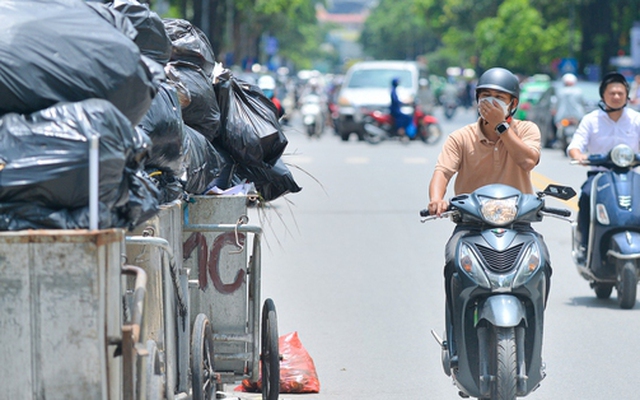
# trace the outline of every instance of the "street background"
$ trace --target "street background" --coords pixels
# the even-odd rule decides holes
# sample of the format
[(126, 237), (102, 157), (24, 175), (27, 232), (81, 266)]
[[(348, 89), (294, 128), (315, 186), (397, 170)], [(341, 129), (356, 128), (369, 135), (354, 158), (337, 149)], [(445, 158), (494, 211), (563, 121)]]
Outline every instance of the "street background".
[[(289, 142), (284, 159), (303, 191), (274, 201), (265, 208), (251, 210), (251, 223), (260, 223), (265, 231), (262, 258), (262, 299), (273, 298), (277, 309), (280, 336), (295, 330), (315, 363), (321, 386), (319, 394), (292, 395), (282, 394), (280, 399), (301, 398), (312, 400), (405, 399), (457, 399), (457, 390), (442, 370), (439, 347), (429, 332), (433, 329), (441, 335), (444, 327), (444, 294), (442, 273), (444, 246), (454, 226), (448, 219), (420, 223), (418, 212), (427, 205), (427, 188), (442, 141), (433, 147), (415, 141), (407, 144), (389, 140), (376, 146), (354, 140), (343, 142), (328, 129), (320, 139), (308, 140), (295, 115), (286, 130)], [(570, 256), (571, 231), (569, 222), (547, 218), (534, 226), (545, 238), (550, 251), (553, 271), (551, 291), (546, 313), (543, 353), (547, 374), (540, 387), (527, 399), (599, 400), (604, 398), (622, 400), (638, 399), (639, 385), (636, 375), (639, 366), (637, 333), (640, 329), (640, 307), (623, 311), (617, 306), (615, 289), (610, 300), (598, 300), (586, 281), (579, 276)], [(541, 161), (534, 174), (534, 182), (539, 190), (550, 181), (570, 185), (578, 192), (586, 173), (584, 167), (572, 166), (560, 150), (544, 149)], [(454, 120), (446, 121), (436, 112), (446, 133), (474, 120), (476, 111), (460, 109)], [(549, 205), (577, 210), (576, 199), (565, 204), (555, 199), (549, 199)]]

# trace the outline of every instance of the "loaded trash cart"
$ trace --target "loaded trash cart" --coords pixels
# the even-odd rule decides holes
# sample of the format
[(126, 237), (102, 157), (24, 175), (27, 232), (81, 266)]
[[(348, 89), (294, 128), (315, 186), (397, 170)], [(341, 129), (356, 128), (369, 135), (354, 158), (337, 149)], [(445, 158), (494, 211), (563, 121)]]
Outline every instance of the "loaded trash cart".
[[(144, 298), (145, 274), (140, 268), (123, 265), (124, 231), (120, 229), (100, 230), (29, 230), (0, 233), (0, 375), (2, 379), (2, 397), (9, 399), (133, 399), (133, 367), (139, 352), (144, 353), (137, 344)], [(134, 310), (129, 321), (123, 319), (121, 282), (124, 274), (132, 274), (136, 277), (132, 292)]]
[[(189, 379), (190, 341), (189, 308), (186, 270), (182, 267), (182, 201), (178, 200), (161, 205), (159, 213), (128, 233), (125, 239), (127, 261), (136, 264), (147, 273), (147, 286), (141, 328), (140, 341), (146, 346), (149, 356), (139, 361), (136, 377), (136, 390), (138, 399), (165, 399), (170, 400), (186, 398), (190, 395), (191, 384)], [(126, 284), (129, 294), (134, 282), (129, 280)]]
[[(224, 384), (237, 382), (247, 379), (252, 382), (261, 382), (263, 400), (277, 400), (279, 391), (280, 359), (278, 344), (277, 316), (274, 302), (269, 298), (263, 302), (261, 315), (261, 227), (248, 224), (247, 205), (252, 198), (246, 195), (223, 195), (219, 196), (194, 196), (184, 209), (183, 244), (184, 267), (189, 270), (190, 316), (193, 328), (192, 338), (192, 371), (194, 390), (194, 399), (207, 399), (214, 398), (215, 389), (222, 390)], [(196, 389), (199, 384), (202, 389), (201, 396)]]

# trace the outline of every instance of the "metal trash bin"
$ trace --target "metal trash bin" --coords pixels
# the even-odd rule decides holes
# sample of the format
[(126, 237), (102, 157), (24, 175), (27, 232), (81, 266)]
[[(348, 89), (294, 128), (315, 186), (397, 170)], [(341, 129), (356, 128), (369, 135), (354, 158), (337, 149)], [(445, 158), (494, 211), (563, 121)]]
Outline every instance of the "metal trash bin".
[(248, 225), (247, 210), (248, 195), (224, 195), (220, 196), (195, 196), (185, 208), (184, 237), (184, 267), (189, 270), (190, 315), (192, 320), (201, 312), (210, 319), (213, 335), (213, 344), (215, 368), (219, 383), (231, 383), (247, 378), (258, 380), (260, 297), (260, 236), (262, 232), (259, 227)]
[[(145, 343), (150, 351), (150, 357), (141, 360), (138, 376), (138, 397), (142, 399), (153, 397), (152, 393), (161, 391), (164, 386), (166, 399), (174, 399), (176, 395), (187, 395), (189, 391), (190, 328), (188, 307), (188, 278), (182, 264), (182, 223), (183, 201), (177, 200), (171, 203), (161, 205), (159, 213), (146, 221), (133, 231), (128, 233), (126, 239), (126, 252), (128, 261), (144, 269), (148, 277), (143, 317), (141, 327), (141, 342)], [(164, 376), (152, 376), (163, 370)]]
[(117, 400), (123, 398), (123, 357), (117, 355), (118, 345), (122, 343), (122, 295), (121, 290), (122, 256), (124, 248), (124, 233), (121, 229), (93, 230), (31, 230), (0, 233), (0, 374), (2, 381), (2, 397), (9, 399), (84, 399)]

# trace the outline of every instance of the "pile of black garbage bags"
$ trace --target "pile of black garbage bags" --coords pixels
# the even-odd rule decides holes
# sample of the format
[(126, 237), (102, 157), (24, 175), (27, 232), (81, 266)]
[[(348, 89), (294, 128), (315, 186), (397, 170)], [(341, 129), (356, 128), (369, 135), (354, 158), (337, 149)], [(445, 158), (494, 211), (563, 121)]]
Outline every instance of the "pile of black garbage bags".
[(144, 4), (132, 0), (104, 3), (79, 0), (3, 0), (0, 8), (0, 230), (89, 228), (89, 149), (92, 138), (98, 137), (99, 197), (98, 215), (100, 228), (123, 227), (132, 229), (157, 213), (161, 204), (206, 192), (216, 185), (221, 190), (246, 182), (253, 182), (261, 198), (265, 202), (301, 190), (281, 158), (287, 143), (273, 105), (256, 86), (235, 78), (230, 71), (217, 64), (209, 41), (202, 31), (185, 20), (161, 18)]

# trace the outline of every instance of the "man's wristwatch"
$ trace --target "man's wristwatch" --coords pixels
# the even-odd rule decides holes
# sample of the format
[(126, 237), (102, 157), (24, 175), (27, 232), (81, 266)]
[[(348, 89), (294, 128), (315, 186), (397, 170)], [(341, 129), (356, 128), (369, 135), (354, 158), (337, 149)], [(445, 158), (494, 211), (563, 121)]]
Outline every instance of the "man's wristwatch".
[(495, 133), (496, 131), (497, 135), (501, 135), (508, 130), (510, 126), (508, 123), (504, 122), (502, 122), (495, 127)]

